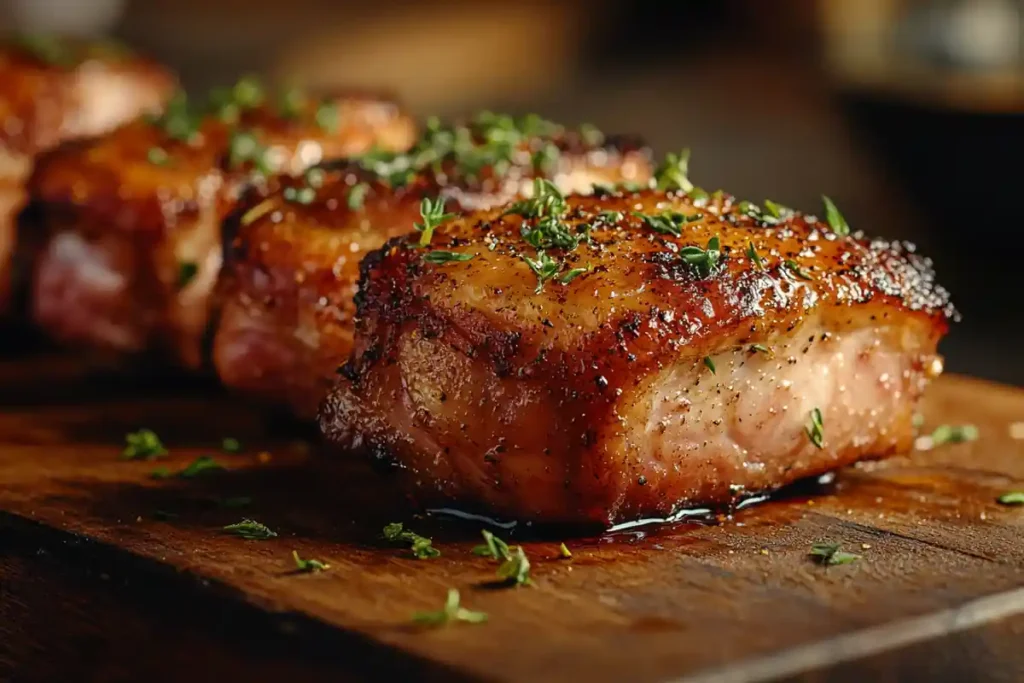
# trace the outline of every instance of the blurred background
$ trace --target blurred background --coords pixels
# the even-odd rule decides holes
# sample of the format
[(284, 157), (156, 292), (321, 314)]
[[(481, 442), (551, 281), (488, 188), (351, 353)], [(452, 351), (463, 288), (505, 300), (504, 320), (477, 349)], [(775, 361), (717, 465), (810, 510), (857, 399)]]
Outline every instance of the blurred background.
[(1024, 113), (1024, 0), (621, 0), (526, 2), (483, 0), (349, 2), (343, 0), (0, 0), (0, 19), (8, 29), (113, 35), (177, 69), (188, 89), (198, 92), (250, 72), (319, 88), (358, 86), (394, 92), (417, 114), (457, 115), (481, 108), (537, 113), (568, 123), (590, 122), (609, 132), (638, 132), (660, 153), (692, 147), (692, 178), (707, 189), (720, 188), (758, 202), (768, 198), (812, 212), (820, 210), (820, 193), (833, 197), (851, 224), (872, 234), (911, 240), (936, 261), (940, 279), (953, 292), (964, 319), (944, 344), (949, 369), (1024, 386), (1022, 252), (1024, 233)]

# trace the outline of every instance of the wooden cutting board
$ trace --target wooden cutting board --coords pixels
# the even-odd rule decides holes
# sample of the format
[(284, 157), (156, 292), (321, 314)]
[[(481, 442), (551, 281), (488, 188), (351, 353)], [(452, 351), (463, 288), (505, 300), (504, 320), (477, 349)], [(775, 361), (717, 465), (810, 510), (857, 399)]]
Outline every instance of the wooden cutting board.
[[(0, 681), (346, 681), (351, 680), (586, 681), (1024, 681), (1024, 508), (997, 505), (999, 494), (1024, 487), (1024, 442), (1011, 426), (1024, 420), (1024, 391), (960, 377), (946, 377), (934, 385), (923, 408), (926, 432), (939, 423), (975, 423), (982, 438), (842, 472), (834, 485), (805, 487), (708, 522), (636, 529), (591, 539), (516, 531), (533, 565), (534, 586), (496, 589), (494, 563), (469, 552), (479, 540), (479, 524), (418, 519), (403, 512), (386, 479), (356, 463), (324, 463), (309, 444), (275, 420), (208, 386), (145, 387), (99, 380), (70, 358), (43, 358), (0, 366)], [(464, 606), (488, 613), (489, 622), (426, 630), (411, 625), (413, 612), (440, 609), (450, 586), (460, 590)], [(379, 538), (383, 524), (398, 520), (433, 536), (442, 557), (419, 561)], [(141, 427), (155, 429), (171, 452), (158, 463), (119, 460), (125, 433)], [(152, 479), (154, 467), (180, 470), (201, 454), (213, 454), (228, 470), (190, 479)], [(831, 540), (863, 557), (852, 564), (824, 568), (807, 558), (812, 543)], [(269, 541), (242, 540), (220, 530), (244, 517), (256, 518), (279, 534)], [(332, 565), (323, 573), (296, 574), (291, 551)], [(223, 436), (241, 440), (241, 454), (219, 453)], [(244, 508), (223, 507), (237, 497), (252, 498)], [(562, 539), (573, 552), (571, 560), (558, 557)]]

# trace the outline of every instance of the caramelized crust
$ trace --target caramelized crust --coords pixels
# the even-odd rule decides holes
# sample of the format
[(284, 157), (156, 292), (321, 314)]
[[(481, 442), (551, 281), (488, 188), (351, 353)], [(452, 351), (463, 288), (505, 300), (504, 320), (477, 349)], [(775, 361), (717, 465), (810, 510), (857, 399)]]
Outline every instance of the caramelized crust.
[[(498, 205), (530, 191), (532, 177), (548, 176), (564, 191), (590, 192), (595, 184), (646, 183), (652, 172), (648, 150), (638, 143), (624, 139), (594, 139), (557, 127), (551, 134), (529, 136), (503, 165), (492, 164), (469, 171), (450, 156), (408, 177), (397, 188), (377, 173), (353, 163), (326, 168), (323, 182), (309, 205), (287, 200), (284, 195), (303, 189), (303, 181), (295, 180), (270, 197), (255, 197), (236, 212), (220, 286), (222, 309), (213, 346), (214, 365), (223, 384), (273, 405), (282, 405), (302, 419), (311, 420), (351, 350), (359, 262), (363, 255), (392, 237), (414, 231), (423, 198), (444, 198), (446, 210), (458, 212)], [(557, 150), (549, 163), (537, 164), (537, 151), (553, 144)]]
[[(880, 457), (910, 445), (912, 409), (928, 378), (942, 367), (934, 349), (954, 313), (945, 291), (936, 285), (929, 264), (908, 245), (837, 234), (824, 224), (804, 215), (769, 216), (720, 196), (695, 200), (682, 193), (645, 192), (596, 197), (568, 197), (564, 221), (572, 234), (590, 234), (575, 250), (548, 248), (559, 270), (542, 284), (526, 259), (538, 264), (538, 250), (524, 239), (524, 218), (501, 208), (458, 217), (440, 226), (427, 250), (412, 248), (408, 237), (397, 238), (362, 262), (354, 356), (321, 409), (320, 424), (327, 438), (343, 451), (357, 448), (400, 465), (399, 476), (418, 502), (485, 509), (500, 516), (558, 522), (615, 522), (645, 516), (669, 516), (684, 507), (727, 502), (868, 457)], [(656, 217), (673, 211), (679, 236), (654, 231), (638, 214)], [(825, 432), (817, 447), (808, 436), (814, 408), (821, 411)], [(457, 253), (468, 259), (429, 263), (424, 253)], [(720, 260), (701, 260), (713, 238), (720, 240)]]
[(225, 110), (199, 119), (190, 130), (192, 113), (181, 107), (169, 110), (163, 121), (137, 120), (106, 137), (66, 146), (42, 156), (29, 184), (33, 204), (45, 227), (47, 246), (37, 265), (32, 302), (34, 320), (62, 343), (111, 352), (115, 355), (152, 352), (193, 369), (202, 363), (202, 340), (209, 314), (209, 296), (222, 263), (220, 224), (244, 186), (278, 182), (273, 173), (296, 173), (326, 158), (361, 153), (374, 146), (404, 148), (413, 139), (413, 123), (390, 102), (359, 95), (343, 95), (326, 102), (302, 101), (285, 115), (273, 104)]

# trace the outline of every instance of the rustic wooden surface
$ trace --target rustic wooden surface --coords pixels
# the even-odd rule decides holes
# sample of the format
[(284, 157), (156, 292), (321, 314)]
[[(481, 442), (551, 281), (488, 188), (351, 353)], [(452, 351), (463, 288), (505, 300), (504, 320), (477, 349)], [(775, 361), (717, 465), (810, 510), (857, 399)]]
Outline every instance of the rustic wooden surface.
[[(0, 680), (157, 681), (367, 680), (648, 681), (1024, 681), (1024, 509), (999, 506), (995, 498), (1005, 491), (1024, 488), (1024, 441), (1011, 438), (1010, 424), (1024, 420), (1024, 391), (947, 376), (933, 387), (924, 406), (925, 431), (942, 422), (977, 424), (982, 439), (842, 472), (834, 486), (798, 490), (709, 524), (689, 524), (588, 538), (525, 535), (535, 586), (495, 589), (493, 563), (470, 553), (479, 525), (411, 518), (387, 489), (387, 480), (357, 464), (323, 463), (293, 430), (208, 386), (145, 387), (99, 380), (68, 358), (0, 363)], [(490, 613), (490, 623), (425, 631), (409, 625), (412, 612), (439, 609), (450, 586), (461, 590), (465, 606)], [(378, 539), (382, 524), (399, 519), (433, 536), (442, 558), (418, 561)], [(124, 433), (141, 427), (154, 428), (172, 452), (158, 463), (119, 460)], [(203, 453), (214, 454), (229, 470), (190, 480), (153, 480), (149, 475), (157, 465), (179, 470)], [(855, 564), (824, 568), (806, 558), (810, 545), (826, 538), (864, 556)], [(222, 534), (220, 527), (252, 516), (280, 533), (270, 541), (247, 541)], [(331, 563), (327, 573), (295, 574), (291, 550)], [(217, 452), (222, 436), (240, 438), (245, 451), (234, 455)], [(245, 495), (254, 500), (246, 509), (222, 509), (219, 498)], [(574, 552), (572, 560), (557, 559), (562, 538)]]

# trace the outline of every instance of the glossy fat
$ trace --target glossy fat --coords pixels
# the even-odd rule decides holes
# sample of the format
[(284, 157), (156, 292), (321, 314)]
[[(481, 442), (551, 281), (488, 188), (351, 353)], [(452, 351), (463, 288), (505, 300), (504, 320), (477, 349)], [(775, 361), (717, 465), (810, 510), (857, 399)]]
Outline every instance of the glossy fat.
[[(317, 408), (351, 352), (359, 262), (364, 255), (394, 236), (412, 232), (423, 197), (445, 197), (448, 212), (492, 207), (529, 193), (535, 172), (528, 153), (521, 163), (499, 177), (490, 169), (471, 179), (450, 166), (440, 173), (426, 171), (396, 190), (353, 166), (329, 170), (314, 202), (306, 206), (285, 200), (282, 189), (269, 198), (259, 197), (237, 211), (236, 235), (230, 241), (221, 286), (222, 310), (214, 342), (212, 359), (223, 384), (273, 405), (282, 405), (302, 419), (314, 420)], [(645, 183), (653, 172), (646, 148), (614, 140), (606, 145), (584, 145), (576, 141), (562, 141), (564, 148), (557, 165), (546, 173), (565, 192), (590, 192), (595, 184)], [(349, 208), (351, 188), (366, 181), (368, 190), (361, 206)]]
[[(106, 137), (61, 148), (42, 156), (30, 183), (31, 198), (49, 237), (35, 270), (32, 310), (36, 323), (61, 343), (121, 354), (150, 352), (193, 369), (202, 363), (202, 340), (209, 319), (212, 293), (222, 262), (221, 222), (252, 175), (249, 165), (234, 167), (228, 162), (228, 146), (233, 125), (210, 117), (203, 122), (195, 139), (187, 143), (168, 139), (159, 127), (141, 119)], [(413, 138), (413, 124), (393, 103), (359, 96), (337, 98), (337, 124), (326, 131), (317, 124), (313, 106), (295, 118), (284, 119), (268, 107), (246, 111), (236, 127), (257, 133), (277, 171), (295, 173), (330, 156), (360, 153), (375, 145), (405, 147)], [(196, 275), (185, 283), (181, 281), (181, 263), (194, 264)], [(167, 161), (153, 164), (149, 153), (158, 148), (167, 152)], [(71, 251), (80, 254), (78, 259), (66, 258)], [(101, 284), (119, 282), (117, 289)]]
[[(935, 348), (953, 314), (945, 291), (935, 285), (929, 264), (906, 245), (835, 235), (826, 225), (799, 215), (771, 227), (739, 214), (727, 197), (697, 206), (688, 198), (649, 192), (604, 198), (569, 198), (571, 223), (593, 223), (592, 242), (566, 255), (567, 267), (593, 267), (566, 285), (550, 281), (536, 294), (538, 280), (519, 255), (535, 253), (519, 234), (520, 218), (491, 211), (453, 220), (437, 231), (431, 247), (475, 254), (471, 261), (432, 265), (397, 240), (365, 260), (354, 357), (321, 410), (320, 427), (341, 453), (360, 449), (399, 465), (400, 479), (418, 502), (480, 508), (505, 517), (557, 522), (616, 522), (646, 516), (667, 516), (684, 507), (724, 503), (867, 457), (882, 457), (910, 445), (912, 410), (937, 362)], [(678, 258), (679, 248), (705, 245), (713, 235), (721, 239), (723, 259), (719, 269), (704, 280)], [(669, 209), (695, 218), (675, 237), (654, 233), (630, 212), (656, 213)], [(814, 407), (824, 413), (824, 447), (818, 450), (805, 433)], [(763, 261), (763, 271), (745, 254), (752, 243)], [(811, 279), (803, 279), (784, 263), (794, 260)], [(619, 211), (624, 215), (599, 221), (598, 211)]]

